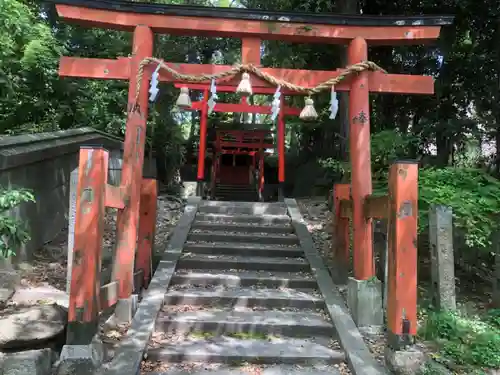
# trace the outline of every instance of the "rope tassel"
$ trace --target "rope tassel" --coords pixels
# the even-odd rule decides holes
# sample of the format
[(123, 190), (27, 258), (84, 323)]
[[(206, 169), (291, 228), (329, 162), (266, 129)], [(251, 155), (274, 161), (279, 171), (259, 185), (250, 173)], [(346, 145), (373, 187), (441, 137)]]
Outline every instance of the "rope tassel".
[(318, 116), (317, 112), (314, 107), (314, 100), (309, 97), (305, 99), (305, 106), (301, 112), (299, 116), (300, 119), (306, 121), (312, 121), (317, 120)]
[(246, 72), (245, 71), (242, 75), (242, 79), (239, 84), (236, 90), (237, 93), (243, 96), (251, 96), (253, 93), (250, 80), (250, 76), (251, 75)]
[(180, 108), (185, 110), (190, 109), (192, 105), (190, 96), (189, 95), (189, 89), (186, 87), (181, 87), (179, 96), (176, 102), (176, 105)]

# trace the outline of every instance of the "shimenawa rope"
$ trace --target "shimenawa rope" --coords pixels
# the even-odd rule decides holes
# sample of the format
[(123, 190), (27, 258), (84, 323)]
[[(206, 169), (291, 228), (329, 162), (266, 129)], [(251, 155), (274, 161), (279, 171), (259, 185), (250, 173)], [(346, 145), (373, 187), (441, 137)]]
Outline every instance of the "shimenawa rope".
[(136, 90), (135, 103), (138, 104), (139, 94), (146, 67), (150, 64), (156, 64), (160, 66), (160, 69), (166, 70), (176, 80), (194, 83), (204, 82), (214, 80), (236, 76), (238, 74), (246, 72), (251, 73), (275, 86), (280, 86), (283, 88), (310, 96), (331, 88), (338, 84), (350, 75), (362, 72), (366, 70), (387, 73), (385, 70), (372, 61), (365, 61), (351, 65), (346, 68), (337, 76), (321, 83), (315, 87), (311, 88), (300, 86), (281, 79), (276, 78), (251, 64), (238, 64), (226, 71), (213, 74), (189, 75), (180, 73), (166, 64), (161, 59), (150, 57), (140, 61), (136, 82)]

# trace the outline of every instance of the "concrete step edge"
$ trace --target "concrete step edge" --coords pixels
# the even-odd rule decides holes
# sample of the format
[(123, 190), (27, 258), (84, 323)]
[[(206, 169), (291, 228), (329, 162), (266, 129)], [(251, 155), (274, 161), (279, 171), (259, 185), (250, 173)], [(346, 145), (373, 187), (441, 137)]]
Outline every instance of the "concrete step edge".
[(237, 361), (243, 361), (251, 363), (270, 363), (291, 364), (308, 363), (312, 364), (319, 363), (337, 364), (346, 360), (343, 352), (333, 350), (329, 348), (306, 340), (294, 339), (289, 339), (273, 342), (262, 340), (242, 340), (226, 337), (207, 340), (201, 339), (162, 345), (160, 348), (148, 349), (148, 360), (153, 361), (183, 362), (188, 361), (222, 363), (233, 363)]
[(201, 269), (184, 273), (179, 271), (172, 277), (172, 285), (189, 285), (193, 284), (200, 285), (222, 285), (234, 287), (242, 287), (258, 285), (263, 285), (270, 287), (305, 288), (317, 288), (316, 280), (311, 277), (305, 277), (298, 273), (295, 276), (293, 273), (275, 272), (243, 271), (230, 271), (214, 273), (214, 270), (207, 270)]

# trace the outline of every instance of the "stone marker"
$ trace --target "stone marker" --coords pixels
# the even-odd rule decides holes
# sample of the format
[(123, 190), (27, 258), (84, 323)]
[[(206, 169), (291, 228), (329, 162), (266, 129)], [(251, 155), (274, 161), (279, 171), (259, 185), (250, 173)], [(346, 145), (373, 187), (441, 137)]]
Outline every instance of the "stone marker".
[(70, 200), (69, 211), (68, 242), (67, 269), (67, 283), (66, 290), (69, 295), (70, 292), (71, 281), (72, 271), (72, 267), (74, 247), (75, 219), (76, 221), (76, 201), (77, 195), (78, 173), (78, 168), (76, 168), (71, 172), (70, 181)]
[(454, 268), (453, 235), (452, 209), (448, 207), (440, 205), (431, 205), (429, 212), (429, 230), (431, 258), (432, 287), (433, 305), (440, 310), (456, 310), (456, 300)]

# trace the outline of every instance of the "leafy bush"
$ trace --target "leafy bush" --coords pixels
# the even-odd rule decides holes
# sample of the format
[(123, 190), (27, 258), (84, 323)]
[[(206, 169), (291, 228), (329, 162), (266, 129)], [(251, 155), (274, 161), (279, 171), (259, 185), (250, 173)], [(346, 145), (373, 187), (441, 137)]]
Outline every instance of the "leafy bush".
[(490, 243), (492, 233), (498, 229), (497, 216), (500, 211), (500, 181), (490, 176), (485, 172), (479, 169), (473, 169), (449, 167), (440, 169), (434, 168), (424, 168), (419, 171), (419, 202), (420, 216), (419, 220), (421, 228), (427, 226), (427, 212), (430, 204), (440, 204), (449, 206), (453, 209), (454, 219), (454, 226), (464, 228), (466, 245), (486, 248)]
[[(500, 182), (480, 169), (451, 167), (441, 168), (426, 167), (419, 170), (419, 230), (422, 231), (428, 227), (428, 209), (431, 204), (442, 204), (452, 208), (454, 216), (454, 226), (463, 229), (466, 243), (469, 247), (488, 248), (491, 241), (491, 235), (498, 229), (497, 216), (500, 211)], [(405, 157), (416, 142), (415, 138), (403, 136), (396, 131), (386, 130), (372, 135), (372, 156), (373, 190), (375, 195), (386, 195), (388, 187), (387, 181), (389, 166), (392, 161)], [(331, 159), (321, 159), (320, 164), (333, 175), (350, 176), (350, 164)]]
[[(22, 222), (4, 214), (0, 214), (0, 256), (5, 257), (9, 257), (15, 254), (15, 250), (30, 240), (30, 236), (25, 225)], [(25, 189), (11, 190), (0, 189), (0, 212), (4, 212), (12, 209), (22, 202), (34, 202), (35, 200), (33, 195), (30, 191)]]
[(467, 367), (472, 366), (486, 368), (500, 368), (500, 327), (487, 320), (483, 320), (478, 317), (473, 317), (454, 312), (430, 312), (427, 318), (419, 333), (425, 340), (432, 340), (438, 343), (440, 353), (453, 360), (456, 364)]

